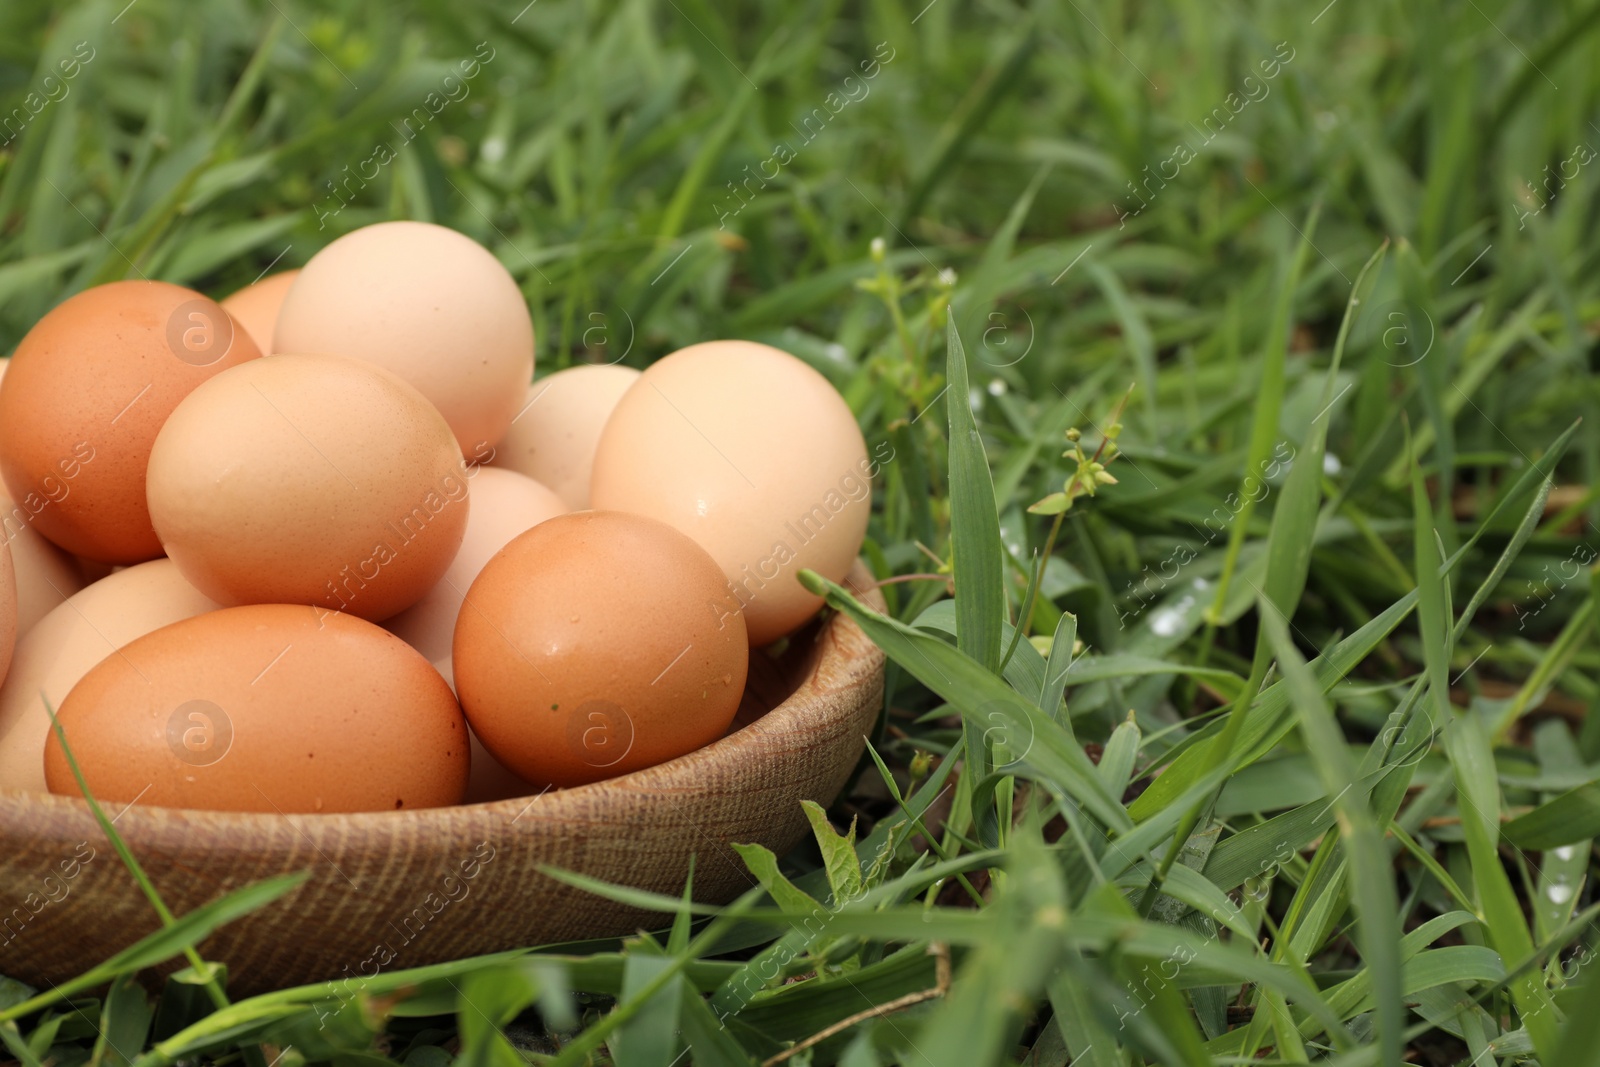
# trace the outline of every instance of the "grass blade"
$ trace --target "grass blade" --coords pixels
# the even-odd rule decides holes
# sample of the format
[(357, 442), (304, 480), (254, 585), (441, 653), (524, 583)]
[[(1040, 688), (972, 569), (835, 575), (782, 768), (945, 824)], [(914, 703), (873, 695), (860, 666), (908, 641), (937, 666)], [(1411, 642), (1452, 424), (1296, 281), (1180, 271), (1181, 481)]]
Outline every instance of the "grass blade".
[(955, 575), (958, 648), (992, 673), (999, 673), (1005, 606), (1003, 551), (992, 479), (981, 437), (968, 398), (970, 389), (967, 357), (956, 327), (954, 313), (947, 312), (947, 407), (950, 436), (951, 549)]
[(1357, 790), (1356, 767), (1323, 693), (1290, 638), (1286, 618), (1264, 597), (1261, 602), (1261, 619), (1296, 708), (1309, 753), (1338, 814), (1341, 835), (1348, 857), (1349, 890), (1356, 909), (1358, 942), (1370, 977), (1382, 1062), (1397, 1063), (1402, 1060), (1404, 1020), (1401, 977), (1399, 904), (1390, 871), (1391, 863), (1380, 832), (1361, 794)]
[(1115, 829), (1131, 828), (1131, 821), (1119, 801), (1109, 794), (1089, 759), (1053, 720), (968, 656), (937, 638), (877, 614), (859, 603), (846, 590), (811, 571), (802, 571), (798, 577), (809, 590), (826, 598), (830, 606), (850, 616), (887, 654), (925, 685), (961, 712), (964, 722), (980, 732), (1000, 723), (1018, 744), (1009, 746), (1021, 761), (1054, 780), (1104, 824)]
[[(1268, 462), (1277, 434), (1285, 388), (1287, 354), (1294, 299), (1315, 232), (1320, 210), (1319, 205), (1312, 209), (1304, 228), (1302, 239), (1291, 256), (1274, 304), (1263, 355), (1261, 377), (1255, 398), (1255, 416), (1249, 439), (1244, 479), (1248, 480)], [(1241, 485), (1241, 507), (1231, 525), (1224, 561), (1207, 621), (1214, 627), (1219, 623), (1257, 497), (1245, 480)]]
[[(1449, 703), (1448, 668), (1450, 642), (1445, 616), (1445, 597), (1430, 504), (1419, 468), (1413, 463), (1411, 480), (1414, 511), (1414, 540), (1419, 598), (1419, 613), (1432, 722), (1444, 728), (1445, 745), (1453, 771), (1474, 882), (1492, 943), (1510, 968), (1533, 955), (1534, 948), (1529, 930), (1498, 854), (1500, 797), (1497, 775), (1487, 736), (1476, 714), (1457, 715)], [(1540, 975), (1528, 972), (1512, 985), (1512, 995), (1536, 1047), (1546, 1054), (1553, 1050), (1556, 1030), (1554, 1005)]]

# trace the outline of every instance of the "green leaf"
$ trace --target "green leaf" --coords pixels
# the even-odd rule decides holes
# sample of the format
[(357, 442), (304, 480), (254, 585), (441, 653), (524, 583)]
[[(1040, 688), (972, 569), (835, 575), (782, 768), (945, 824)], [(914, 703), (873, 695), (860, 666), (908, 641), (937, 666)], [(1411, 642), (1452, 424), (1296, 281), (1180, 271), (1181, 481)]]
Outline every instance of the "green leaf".
[(457, 988), (458, 994), (457, 1020), (461, 1043), (461, 1052), (457, 1062), (458, 1067), (515, 1067), (522, 1062), (521, 1057), (504, 1035), (503, 1027), (538, 999), (540, 985), (532, 972), (513, 966), (481, 968), (467, 975)]
[(1253, 399), (1254, 415), (1239, 496), (1242, 505), (1230, 526), (1222, 570), (1210, 614), (1213, 620), (1220, 620), (1257, 498), (1252, 486), (1269, 462), (1278, 434), (1286, 380), (1286, 362), (1294, 299), (1315, 232), (1321, 208), (1320, 203), (1313, 207), (1277, 288), (1261, 363), (1261, 378)]
[(947, 375), (946, 406), (950, 431), (949, 460), (951, 547), (955, 581), (958, 648), (990, 672), (999, 674), (1002, 627), (1007, 618), (1001, 535), (991, 474), (981, 436), (968, 400), (970, 390), (967, 359), (952, 312), (947, 312)]
[(826, 598), (830, 606), (850, 616), (893, 660), (961, 712), (970, 730), (1005, 729), (1011, 751), (1026, 753), (1020, 761), (1053, 779), (1107, 826), (1117, 829), (1132, 827), (1125, 808), (1104, 787), (1087, 756), (1053, 720), (972, 659), (938, 639), (867, 609), (844, 589), (809, 570), (802, 570), (798, 578), (811, 591)]
[(935, 961), (922, 940), (889, 953), (886, 957), (849, 974), (847, 979), (794, 981), (757, 994), (737, 1015), (717, 1012), (739, 1036), (742, 1043), (753, 1048), (766, 1044), (775, 1052), (793, 1042), (801, 1041), (872, 1005), (881, 1004), (930, 988), (936, 980)]
[[(1323, 693), (1362, 662), (1415, 607), (1416, 593), (1412, 591), (1310, 664)], [(1204, 779), (1217, 764), (1211, 750), (1222, 727), (1207, 727), (1130, 807), (1130, 814), (1142, 821), (1163, 809), (1194, 784)], [(1292, 728), (1287, 691), (1280, 682), (1263, 690), (1257, 704), (1243, 727), (1239, 741), (1246, 754), (1237, 761), (1242, 766), (1275, 747)]]
[(1072, 501), (1064, 492), (1057, 491), (1049, 494), (1037, 502), (1028, 507), (1027, 511), (1032, 514), (1047, 516), (1054, 516), (1064, 513), (1070, 509)]
[(1560, 1028), (1559, 1039), (1553, 1052), (1545, 1061), (1551, 1067), (1590, 1067), (1593, 1063), (1596, 1048), (1600, 1048), (1600, 969), (1587, 968), (1587, 979), (1578, 988), (1577, 994), (1569, 1008), (1564, 1025)]
[[(1129, 808), (1134, 818), (1143, 822), (1208, 774), (1215, 763), (1209, 750), (1223, 726), (1213, 722), (1180, 747), (1169, 766)], [(1324, 693), (1369, 655), (1417, 605), (1418, 590), (1412, 590), (1311, 664)], [(1505, 491), (1465, 544), (1440, 569), (1452, 570), (1511, 505), (1529, 491), (1544, 484), (1581, 424), (1575, 422)], [(1280, 684), (1266, 687), (1244, 727), (1240, 742), (1248, 753), (1238, 761), (1243, 765), (1273, 749), (1292, 728), (1293, 720), (1285, 714), (1289, 705)], [(1515, 555), (1509, 545), (1489, 577), (1496, 581)], [(1489, 595), (1492, 586), (1487, 581), (1473, 598), (1474, 607)], [(1387, 744), (1388, 734), (1373, 743), (1381, 750)]]
[(21, 1017), (86, 989), (90, 989), (124, 975), (165, 962), (191, 948), (220, 927), (264, 907), (294, 890), (308, 878), (308, 872), (296, 872), (250, 884), (207, 903), (137, 941), (86, 972), (22, 1003), (0, 1012), (0, 1022)]
[(1000, 1062), (1011, 1022), (1041, 994), (1063, 948), (1060, 932), (1068, 923), (1066, 888), (1055, 863), (1032, 827), (1019, 828), (1008, 852), (1004, 890), (985, 913), (992, 933), (969, 953), (942, 1004), (918, 1036), (924, 1059), (938, 1067), (965, 1067)]
[(1097, 769), (1109, 792), (1115, 796), (1121, 796), (1128, 786), (1138, 753), (1142, 735), (1131, 711), (1128, 718), (1117, 726), (1104, 746)]
[(1155, 398), (1157, 394), (1155, 344), (1146, 318), (1130, 297), (1118, 276), (1098, 259), (1090, 258), (1083, 267), (1102, 293), (1122, 333), (1122, 339), (1132, 357), (1142, 394), (1145, 412), (1153, 421), (1155, 414)]
[(147, 994), (134, 975), (126, 974), (117, 979), (106, 994), (100, 1020), (99, 1033), (90, 1062), (93, 1067), (121, 1067), (131, 1062), (144, 1046), (153, 1016), (153, 1011)]
[(777, 858), (768, 848), (758, 844), (732, 844), (733, 848), (779, 907), (793, 914), (810, 915), (824, 910), (817, 901), (798, 888), (780, 871)]
[(1519, 848), (1535, 851), (1543, 851), (1568, 845), (1600, 835), (1600, 785), (1590, 784), (1573, 789), (1503, 825), (1500, 836)]
[(0, 1040), (23, 1067), (43, 1067), (39, 1056), (34, 1053), (27, 1042), (23, 1039), (15, 1023), (9, 1020), (0, 1023)]
[(1077, 616), (1064, 612), (1053, 635), (1038, 703), (1043, 710), (1054, 719), (1060, 722), (1070, 735), (1072, 731), (1070, 715), (1063, 706), (1067, 675), (1073, 666), (1073, 657), (1077, 636)]
[[(1163, 886), (1163, 892), (1181, 904), (1176, 910), (1181, 913), (1190, 910), (1233, 932), (1247, 941), (1254, 940), (1255, 932), (1247, 923), (1240, 909), (1221, 889), (1198, 871), (1181, 862), (1173, 866)], [(1148, 879), (1150, 873), (1147, 867), (1139, 867), (1124, 873), (1118, 880), (1118, 885), (1128, 889), (1143, 885)], [(1165, 921), (1172, 921), (1165, 916), (1157, 916)]]
[(1113, 653), (1106, 655), (1082, 655), (1073, 663), (1064, 680), (1067, 685), (1083, 686), (1096, 682), (1114, 679), (1156, 676), (1181, 675), (1207, 681), (1225, 689), (1237, 689), (1243, 680), (1229, 670), (1178, 663), (1152, 657), (1129, 653)]
[(859, 857), (856, 851), (854, 819), (847, 834), (841, 835), (832, 827), (822, 806), (810, 800), (802, 800), (802, 805), (822, 855), (834, 902), (855, 899), (864, 891)]
[[(618, 1027), (610, 1043), (616, 1067), (670, 1067), (678, 1055), (677, 1023), (685, 993), (692, 993), (678, 970), (674, 957), (634, 951), (627, 954), (621, 998), (626, 1001), (639, 1000), (640, 1005), (636, 1012)], [(658, 986), (651, 992), (652, 982)]]
[[(1042, 688), (1045, 675), (1045, 661), (1031, 642), (1018, 641), (1010, 659), (1004, 663), (1001, 672), (1007, 681), (1020, 693), (1030, 693)], [(941, 600), (931, 605), (915, 619), (913, 626), (920, 630), (929, 630), (955, 637), (958, 625), (956, 603), (950, 600)], [(1019, 632), (1009, 623), (1002, 623), (1002, 639), (1015, 641)]]
[(1259, 616), (1296, 708), (1308, 750), (1339, 819), (1342, 838), (1348, 859), (1349, 892), (1356, 907), (1358, 943), (1371, 980), (1382, 1062), (1400, 1063), (1404, 1044), (1404, 1013), (1401, 999), (1400, 908), (1392, 876), (1392, 864), (1375, 820), (1357, 789), (1356, 767), (1321, 689), (1290, 638), (1286, 618), (1263, 597)]
[(689, 857), (688, 870), (682, 895), (682, 906), (674, 916), (666, 947), (669, 954), (680, 955), (685, 951), (690, 940), (693, 920), (693, 887), (696, 857), (692, 852)]
[(704, 1067), (749, 1067), (751, 1061), (749, 1056), (725, 1026), (716, 1017), (704, 999), (687, 983), (680, 983), (679, 990), (681, 1001), (678, 1014), (682, 1037), (689, 1050), (692, 1063)]
[[(1091, 964), (1077, 950), (1068, 950), (1063, 956), (1063, 967), (1049, 983), (1048, 993), (1054, 1017), (1073, 1056), (1071, 1063), (1091, 1067), (1127, 1067), (1129, 1060), (1121, 1025), (1114, 1030), (1112, 1024), (1118, 1022), (1114, 1009), (1107, 1002), (1108, 994), (1121, 995), (1121, 990), (1094, 970)], [(1175, 1055), (1169, 1046), (1156, 1051), (1158, 1055)], [(1139, 1034), (1137, 1016), (1134, 1021), (1134, 1034)]]
[[(1493, 756), (1480, 719), (1474, 714), (1457, 715), (1449, 702), (1448, 667), (1451, 642), (1446, 616), (1446, 599), (1430, 505), (1420, 469), (1414, 462), (1411, 469), (1415, 552), (1419, 599), (1419, 619), (1433, 726), (1443, 725), (1446, 749), (1451, 762), (1474, 881), (1492, 943), (1509, 965), (1516, 965), (1534, 954), (1532, 939), (1513, 890), (1498, 855), (1500, 796)], [(1549, 993), (1536, 974), (1526, 974), (1512, 985), (1512, 995), (1537, 1047), (1546, 1052), (1554, 1047), (1555, 1025)]]
[(1431, 518), (1432, 512), (1420, 468), (1413, 462), (1411, 479), (1414, 521), (1413, 542), (1418, 580), (1418, 616), (1424, 655), (1432, 722), (1440, 728), (1454, 715), (1449, 700), (1448, 668), (1452, 643), (1447, 635), (1444, 582), (1439, 575), (1440, 558)]

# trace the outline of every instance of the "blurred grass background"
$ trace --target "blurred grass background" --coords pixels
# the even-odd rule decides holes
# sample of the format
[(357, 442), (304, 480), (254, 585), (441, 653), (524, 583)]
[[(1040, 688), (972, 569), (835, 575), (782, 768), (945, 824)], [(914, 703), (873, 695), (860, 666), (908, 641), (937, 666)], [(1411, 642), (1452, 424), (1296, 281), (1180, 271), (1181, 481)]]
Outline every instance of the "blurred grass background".
[[(968, 352), (970, 402), (993, 475), (1007, 609), (1043, 646), (1068, 612), (1090, 660), (1123, 658), (1068, 691), (1071, 728), (1096, 759), (1111, 745), (1129, 801), (1249, 676), (1271, 527), (1293, 459), (1324, 431), (1319, 521), (1290, 528), (1305, 543), (1304, 592), (1288, 605), (1292, 646), (1310, 660), (1415, 590), (1434, 551), (1447, 558), (1504, 502), (1448, 579), (1446, 610), (1491, 577), (1486, 602), (1453, 644), (1401, 623), (1328, 694), (1354, 756), (1383, 736), (1412, 681), (1443, 662), (1447, 701), (1487, 725), (1507, 813), (1518, 814), (1600, 779), (1592, 566), (1600, 552), (1600, 443), (1595, 362), (1600, 3), (1409, 0), (1401, 3), (975, 2), (712, 4), (706, 0), (462, 3), (119, 0), (73, 4), (9, 0), (0, 12), (0, 341), (8, 351), (43, 312), (77, 288), (128, 275), (178, 281), (219, 297), (269, 271), (299, 265), (338, 234), (387, 217), (433, 220), (491, 247), (521, 284), (535, 316), (540, 374), (584, 360), (642, 365), (682, 345), (723, 336), (765, 340), (805, 358), (841, 388), (874, 444), (891, 445), (866, 554), (881, 578), (947, 572), (952, 552), (944, 329), (950, 307)], [(854, 1027), (792, 1060), (818, 1062), (1226, 1062), (1228, 1028), (1290, 1009), (1246, 975), (1185, 990), (1151, 1037), (1111, 1021), (1089, 1036), (1060, 1022), (1068, 1003), (1030, 978), (1014, 1000), (937, 999)], [(1400, 822), (1376, 821), (1394, 869), (1395, 931), (1482, 902), (1485, 854), (1471, 852), (1455, 808), (1451, 755), (1431, 744), (1418, 755)], [(1411, 1062), (1514, 1062), (1535, 1054), (1526, 1001), (1470, 967), (1405, 999)], [(1563, 996), (1587, 959), (1591, 836), (1575, 837), (1558, 864), (1504, 844), (1505, 877), (1540, 955), (1528, 967)], [(1291, 735), (1250, 754), (1195, 830), (1226, 838), (1331, 795), (1314, 747)], [(879, 752), (901, 786), (918, 784), (962, 736), (956, 711), (895, 668)], [(928, 985), (935, 963), (921, 955), (862, 997), (774, 1006), (723, 1055), (761, 1058), (851, 1015)], [(1282, 964), (1274, 933), (1305, 906), (1330, 838), (1294, 842), (1243, 899), (1259, 950)], [(1073, 473), (1062, 433), (1078, 427), (1092, 453), (1131, 384), (1108, 483), (1059, 526), (1025, 511)], [(1291, 962), (1325, 992), (1370, 963), (1349, 936), (1349, 896)], [(803, 972), (819, 987), (907, 942), (887, 921)], [(948, 797), (927, 818), (950, 855), (985, 843), (971, 826), (978, 783), (963, 776), (952, 816)], [(832, 814), (867, 829), (901, 810), (869, 768)], [(1085, 991), (1134, 987), (1115, 955), (1058, 959)], [(1508, 493), (1579, 418), (1538, 511)], [(1371, 1004), (1353, 996), (1338, 1014), (1356, 1022), (1340, 1063), (1379, 1062)], [(377, 1046), (427, 1067), (460, 1047), (450, 1028)], [(886, 585), (895, 617), (911, 621), (946, 593), (943, 580)], [(1329, 377), (1335, 337), (1361, 267), (1386, 239), (1391, 247), (1359, 296), (1342, 360)], [(979, 877), (995, 939), (1018, 953), (1031, 935)], [(1278, 1029), (1250, 1040), (1280, 1063), (1324, 1054)], [(291, 1057), (359, 1057), (381, 1018), (339, 1046), (302, 1041)], [(1437, 544), (1416, 537), (1408, 434)], [(946, 906), (971, 899), (949, 874), (925, 893)], [(787, 860), (790, 873), (821, 870), (824, 853), (809, 847)], [(1441, 944), (1502, 946), (1470, 924)], [(1037, 598), (1028, 597), (1031, 560), (1048, 545)], [(907, 841), (889, 885), (927, 848)], [(463, 1033), (467, 1058), (505, 1051)], [(673, 1063), (644, 1053), (642, 1037), (618, 1062)], [(1057, 814), (1017, 801), (1021, 823)], [(1133, 712), (1137, 742), (1112, 734)], [(567, 1034), (603, 1017), (604, 997)], [(910, 1037), (961, 1032), (955, 1045)]]

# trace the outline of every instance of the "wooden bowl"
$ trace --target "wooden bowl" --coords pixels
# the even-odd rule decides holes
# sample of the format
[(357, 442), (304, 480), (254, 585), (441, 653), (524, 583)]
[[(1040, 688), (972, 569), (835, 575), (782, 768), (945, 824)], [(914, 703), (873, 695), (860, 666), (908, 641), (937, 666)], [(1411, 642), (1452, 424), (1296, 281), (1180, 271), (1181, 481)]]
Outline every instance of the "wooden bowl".
[[(254, 880), (309, 869), (309, 880), (277, 902), (216, 932), (199, 947), (203, 957), (228, 964), (231, 989), (246, 994), (290, 985), (355, 977), (518, 947), (627, 934), (662, 923), (643, 912), (558, 883), (538, 871), (548, 865), (655, 892), (680, 894), (695, 854), (694, 896), (703, 902), (726, 902), (755, 883), (728, 843), (758, 842), (780, 853), (793, 847), (808, 829), (799, 801), (831, 802), (852, 770), (881, 705), (884, 656), (852, 622), (837, 614), (800, 630), (780, 657), (753, 652), (747, 693), (734, 731), (713, 744), (671, 762), (602, 782), (527, 798), (428, 810), (319, 815), (228, 813), (129, 806), (114, 823), (170, 908), (178, 915)], [(157, 917), (80, 798), (0, 789), (0, 973), (41, 987), (76, 976), (157, 927)], [(871, 579), (859, 562), (846, 582), (864, 591)], [(883, 609), (874, 590), (864, 596)]]

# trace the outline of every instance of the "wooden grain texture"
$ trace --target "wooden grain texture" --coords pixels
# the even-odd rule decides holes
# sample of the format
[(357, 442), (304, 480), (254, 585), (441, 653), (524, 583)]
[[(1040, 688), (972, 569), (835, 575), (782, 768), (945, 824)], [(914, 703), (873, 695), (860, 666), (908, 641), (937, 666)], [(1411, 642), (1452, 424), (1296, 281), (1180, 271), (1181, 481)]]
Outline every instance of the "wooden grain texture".
[[(315, 981), (334, 981), (516, 947), (627, 934), (662, 920), (550, 880), (538, 868), (552, 866), (655, 892), (681, 894), (691, 853), (696, 856), (695, 897), (723, 903), (754, 884), (728, 843), (759, 842), (782, 853), (807, 831), (800, 800), (832, 801), (850, 773), (881, 705), (884, 656), (852, 622), (835, 615), (798, 633), (780, 658), (755, 653), (739, 728), (721, 740), (677, 760), (609, 781), (527, 798), (442, 809), (315, 816), (201, 812), (129, 806), (115, 823), (171, 908), (180, 914), (237, 887), (280, 873), (308, 869), (310, 879), (284, 899), (217, 932), (200, 946), (203, 957), (228, 963), (231, 989), (244, 994)], [(81, 799), (0, 789), (0, 972), (39, 986), (71, 978), (157, 927), (156, 918)], [(871, 579), (858, 563), (848, 581), (865, 589)]]

